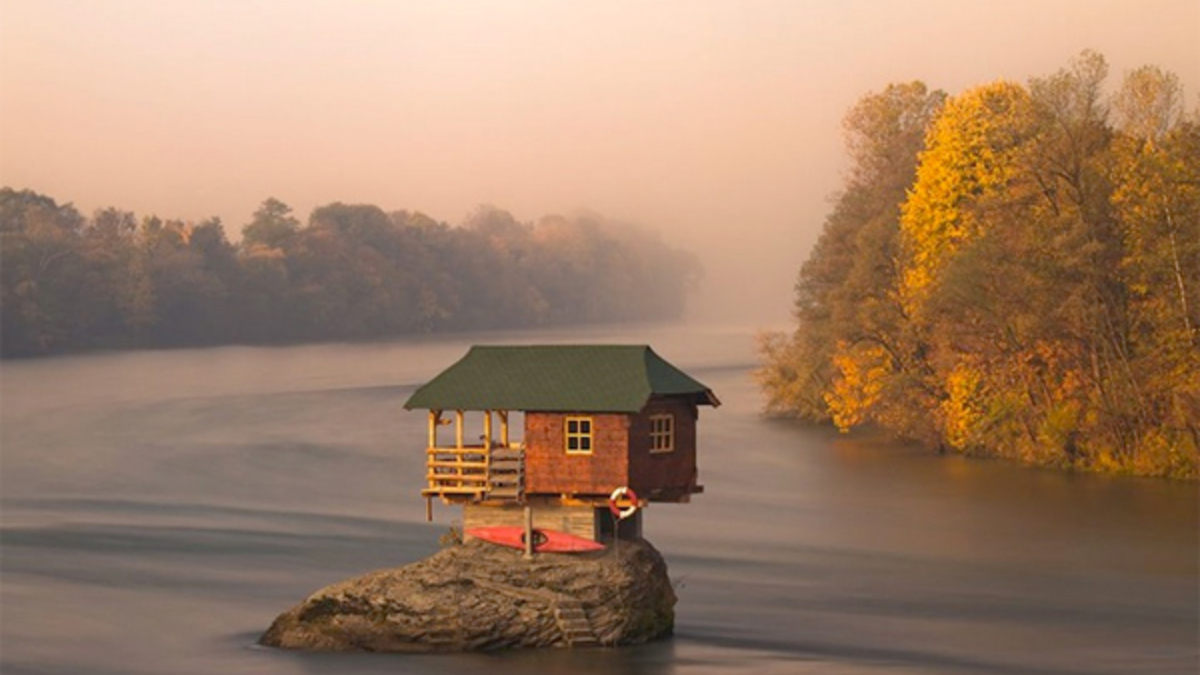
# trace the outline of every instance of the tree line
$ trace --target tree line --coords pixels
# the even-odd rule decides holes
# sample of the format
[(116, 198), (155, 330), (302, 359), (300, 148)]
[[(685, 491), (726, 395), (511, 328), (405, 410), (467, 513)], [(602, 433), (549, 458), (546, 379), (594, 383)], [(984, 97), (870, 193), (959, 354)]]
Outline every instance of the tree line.
[(330, 204), (314, 209), (303, 227), (287, 205), (271, 197), (260, 205), (238, 243), (231, 243), (219, 218), (195, 222), (138, 216), (116, 208), (99, 209), (90, 218), (46, 195), (0, 187), (0, 354), (7, 356), (45, 355), (84, 349), (273, 343), (366, 338), (414, 333), (678, 318), (701, 273), (697, 259), (645, 230), (592, 215), (543, 217), (536, 224), (519, 222), (509, 212), (481, 206), (457, 227), (414, 211), (386, 212), (375, 205)]
[(757, 373), (771, 413), (832, 422), (843, 430), (866, 424), (945, 450), (1058, 467), (1195, 479), (1200, 473), (1200, 117), (1186, 111), (1178, 77), (1151, 65), (1129, 72), (1111, 94), (1106, 94), (1107, 63), (1099, 53), (1084, 52), (1059, 71), (1026, 83), (992, 82), (950, 97), (919, 82), (896, 84), (862, 98), (849, 112), (843, 124), (853, 168), (795, 285), (795, 331), (760, 336), (761, 365)]

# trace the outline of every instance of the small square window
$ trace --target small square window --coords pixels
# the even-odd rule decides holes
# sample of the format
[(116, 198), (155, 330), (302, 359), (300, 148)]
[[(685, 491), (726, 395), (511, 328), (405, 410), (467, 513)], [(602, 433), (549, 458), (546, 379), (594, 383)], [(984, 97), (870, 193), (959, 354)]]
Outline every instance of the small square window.
[(670, 452), (674, 450), (674, 416), (670, 414), (660, 414), (650, 416), (650, 451), (654, 453)]
[(591, 454), (593, 449), (592, 418), (584, 417), (567, 417), (564, 429), (565, 448), (567, 453), (574, 454)]

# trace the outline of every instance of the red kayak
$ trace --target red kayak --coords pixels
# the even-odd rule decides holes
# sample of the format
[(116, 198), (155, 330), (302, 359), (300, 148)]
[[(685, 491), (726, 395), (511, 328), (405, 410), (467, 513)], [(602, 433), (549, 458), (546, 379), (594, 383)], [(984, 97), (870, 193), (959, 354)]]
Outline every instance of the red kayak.
[[(603, 550), (604, 545), (588, 539), (560, 531), (545, 529), (533, 529), (533, 550), (537, 552), (546, 552), (567, 553)], [(525, 549), (524, 527), (514, 526), (490, 526), (469, 529), (464, 532), (468, 535), (492, 543), (523, 550)]]

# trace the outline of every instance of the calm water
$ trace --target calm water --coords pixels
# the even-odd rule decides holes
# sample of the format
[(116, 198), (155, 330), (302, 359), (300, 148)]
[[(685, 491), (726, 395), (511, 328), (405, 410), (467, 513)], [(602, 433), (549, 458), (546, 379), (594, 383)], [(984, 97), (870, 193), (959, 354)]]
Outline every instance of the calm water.
[[(1195, 484), (1069, 475), (931, 455), (918, 450), (758, 417), (759, 400), (748, 375), (753, 359), (748, 330), (655, 328), (476, 336), (377, 344), (124, 353), (3, 364), (0, 379), (0, 555), (0, 672), (16, 674), (328, 673), (1004, 673), (1057, 674), (1196, 673), (1198, 669), (1198, 492)], [(645, 342), (716, 390), (725, 405), (701, 414), (701, 478), (707, 490), (690, 505), (655, 505), (646, 514), (646, 533), (666, 556), (678, 591), (677, 637), (664, 643), (624, 650), (471, 656), (317, 655), (281, 652), (252, 646), (274, 616), (319, 587), (368, 570), (410, 562), (437, 550), (437, 538), (456, 517), (445, 507), (426, 525), (420, 492), (424, 414), (400, 408), (411, 389), (463, 354), (470, 342), (580, 341)]]

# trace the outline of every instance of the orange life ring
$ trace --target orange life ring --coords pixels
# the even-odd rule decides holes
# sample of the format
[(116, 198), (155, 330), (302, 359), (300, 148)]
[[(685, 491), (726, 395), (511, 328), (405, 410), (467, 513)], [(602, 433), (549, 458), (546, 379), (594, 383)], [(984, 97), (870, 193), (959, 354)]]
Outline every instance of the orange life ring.
[[(631, 516), (638, 510), (638, 498), (635, 492), (629, 487), (623, 486), (615, 489), (611, 494), (609, 500), (609, 507), (614, 516), (621, 520)], [(622, 508), (620, 502), (623, 498), (628, 500), (628, 504)]]

